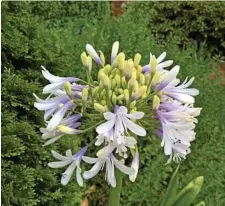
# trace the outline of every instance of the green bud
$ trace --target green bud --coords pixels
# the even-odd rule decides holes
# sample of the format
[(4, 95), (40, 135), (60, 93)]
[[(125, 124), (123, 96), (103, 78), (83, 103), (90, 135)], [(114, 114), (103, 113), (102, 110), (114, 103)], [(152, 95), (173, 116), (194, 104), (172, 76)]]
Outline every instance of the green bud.
[(106, 111), (106, 110), (102, 105), (98, 103), (94, 103), (94, 106), (95, 110), (101, 113), (107, 112)]
[(115, 80), (118, 87), (122, 86), (121, 85), (121, 79), (120, 75), (116, 74), (115, 76)]
[(90, 73), (92, 69), (92, 57), (88, 56), (87, 61), (87, 67), (89, 71)]
[(106, 100), (101, 100), (101, 103), (100, 101), (101, 105), (105, 106), (107, 104)]
[(95, 86), (97, 87), (93, 88), (92, 92), (92, 96), (95, 97), (98, 95), (99, 90), (99, 86)]
[(105, 57), (103, 53), (101, 52), (103, 51), (99, 51), (100, 53), (100, 58), (102, 62), (103, 67), (105, 64)]
[(122, 65), (120, 65), (124, 62), (125, 58), (125, 54), (123, 53), (119, 53), (114, 61), (112, 65), (112, 68), (114, 68), (118, 66), (119, 66), (119, 68), (122, 69), (120, 68)]
[(121, 88), (118, 89), (118, 90), (120, 94), (124, 94), (124, 90)]
[(142, 67), (139, 65), (136, 70), (137, 76), (137, 78), (140, 78), (140, 76), (142, 73)]
[(108, 89), (112, 88), (111, 87), (111, 83), (109, 77), (103, 73), (101, 73), (100, 76), (101, 81), (103, 82), (103, 86)]
[(145, 85), (145, 78), (144, 74), (140, 74), (140, 78), (139, 76), (140, 80), (140, 85), (143, 85), (141, 86)]
[(128, 89), (125, 89), (124, 92), (124, 97), (127, 105), (129, 102), (129, 93)]
[(113, 88), (117, 85), (116, 80), (117, 79), (111, 79), (111, 87)]
[(134, 64), (136, 68), (139, 64), (142, 56), (138, 53), (137, 53), (134, 58)]
[(154, 95), (153, 100), (153, 110), (154, 110), (158, 109), (160, 102), (160, 100), (158, 96), (156, 95)]
[(85, 102), (87, 101), (88, 97), (88, 88), (84, 88), (82, 91), (82, 101)]
[(157, 60), (153, 54), (153, 56), (151, 60), (151, 72), (154, 73), (156, 72), (157, 62)]
[(147, 89), (147, 86), (142, 86), (138, 89), (137, 90), (132, 96), (132, 100), (135, 100), (139, 98), (146, 93)]
[(127, 88), (127, 83), (125, 77), (123, 75), (122, 79), (122, 83), (121, 81), (122, 85), (122, 86), (124, 89)]
[(159, 82), (160, 78), (160, 72), (158, 71), (156, 71), (152, 79), (151, 84), (151, 85), (155, 85)]
[(109, 73), (112, 69), (112, 68), (108, 63), (103, 69), (104, 72), (107, 76)]
[(149, 73), (145, 75), (145, 84), (148, 85), (150, 83), (151, 75)]
[(84, 51), (81, 55), (81, 60), (83, 65), (87, 67), (87, 56), (85, 52)]
[(71, 97), (72, 94), (71, 83), (67, 81), (67, 82), (64, 83), (64, 88), (68, 96)]
[(122, 94), (118, 96), (117, 99), (118, 100), (124, 100), (125, 96), (126, 95)]
[(117, 103), (117, 97), (114, 92), (112, 95), (112, 102), (115, 106)]
[(132, 101), (134, 102), (131, 102), (129, 108), (130, 110), (134, 109), (135, 105), (136, 105), (136, 101)]

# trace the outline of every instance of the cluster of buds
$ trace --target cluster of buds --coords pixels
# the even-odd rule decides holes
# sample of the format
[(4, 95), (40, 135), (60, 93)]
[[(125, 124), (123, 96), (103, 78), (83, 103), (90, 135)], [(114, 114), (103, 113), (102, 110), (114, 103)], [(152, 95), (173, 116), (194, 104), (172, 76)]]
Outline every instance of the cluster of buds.
[[(195, 134), (193, 130), (197, 121), (196, 117), (200, 114), (201, 108), (193, 108), (194, 96), (198, 94), (198, 89), (188, 88), (192, 83), (195, 78), (187, 79), (181, 84), (177, 77), (179, 70), (179, 66), (173, 67), (170, 71), (165, 69), (173, 64), (173, 60), (163, 61), (166, 56), (165, 51), (157, 58), (150, 53), (150, 60), (148, 65), (140, 66), (141, 56), (138, 52), (133, 59), (126, 59), (124, 53), (118, 53), (119, 47), (119, 42), (115, 42), (112, 47), (111, 60), (111, 64), (106, 64), (104, 55), (100, 50), (100, 56), (91, 45), (87, 44), (86, 49), (87, 53), (83, 52), (81, 55), (81, 60), (85, 68), (87, 76), (86, 80), (82, 80), (74, 77), (60, 77), (50, 74), (44, 67), (42, 72), (45, 78), (51, 83), (43, 88), (43, 93), (50, 93), (50, 96), (43, 100), (36, 96), (35, 108), (45, 111), (46, 128), (41, 128), (42, 138), (47, 140), (44, 145), (48, 145), (58, 140), (65, 134), (78, 135), (94, 128), (97, 134), (95, 139), (86, 145), (79, 151), (73, 155), (71, 150), (66, 151), (66, 155), (63, 156), (52, 150), (52, 154), (58, 161), (49, 163), (49, 167), (56, 168), (63, 167), (69, 165), (68, 169), (63, 173), (61, 181), (64, 185), (68, 183), (75, 169), (77, 181), (79, 185), (83, 186), (83, 179), (89, 179), (93, 177), (101, 170), (106, 169), (106, 176), (107, 181), (112, 187), (116, 187), (116, 179), (114, 173), (114, 167), (128, 175), (130, 180), (134, 182), (137, 176), (139, 167), (138, 136), (144, 137), (148, 134), (157, 134), (161, 139), (165, 154), (170, 156), (168, 162), (173, 159), (178, 162), (190, 152), (190, 142), (195, 139)], [(97, 79), (93, 81), (91, 73), (93, 60), (99, 67)], [(89, 164), (94, 164), (91, 169), (82, 173), (80, 165), (82, 160)], [(86, 150), (92, 146), (96, 147), (96, 157), (91, 157), (85, 156)], [(92, 125), (94, 121), (94, 127), (86, 128), (82, 123), (84, 119), (86, 123), (91, 118)], [(160, 123), (158, 127), (149, 127), (143, 125), (153, 125), (156, 121)], [(133, 161), (129, 164), (130, 156), (133, 157)]]

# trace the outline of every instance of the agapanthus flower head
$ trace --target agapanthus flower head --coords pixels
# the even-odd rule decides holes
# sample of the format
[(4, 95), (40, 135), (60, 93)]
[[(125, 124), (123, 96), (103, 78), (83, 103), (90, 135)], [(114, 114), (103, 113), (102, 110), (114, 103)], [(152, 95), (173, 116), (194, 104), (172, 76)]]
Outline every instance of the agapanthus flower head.
[[(196, 117), (200, 114), (201, 108), (195, 108), (193, 104), (195, 101), (194, 97), (200, 92), (197, 89), (188, 87), (194, 82), (194, 77), (185, 79), (183, 83), (178, 77), (180, 67), (177, 65), (168, 70), (173, 63), (172, 59), (164, 61), (167, 52), (163, 52), (158, 58), (154, 55), (150, 53), (150, 60), (144, 67), (140, 64), (142, 55), (138, 53), (132, 58), (127, 59), (125, 54), (119, 51), (119, 43), (117, 40), (112, 47), (110, 62), (107, 62), (105, 56), (102, 51), (97, 52), (90, 44), (85, 45), (87, 53), (83, 52), (80, 57), (87, 75), (85, 79), (81, 79), (74, 77), (60, 77), (52, 75), (44, 67), (42, 72), (45, 78), (49, 80), (50, 84), (44, 87), (43, 94), (50, 93), (49, 97), (45, 99), (41, 99), (35, 95), (36, 99), (34, 106), (38, 109), (45, 112), (44, 119), (46, 122), (46, 128), (41, 128), (42, 138), (46, 140), (44, 145), (46, 146), (61, 138), (58, 142), (63, 141), (61, 137), (66, 134), (83, 137), (81, 134), (91, 130), (97, 134), (93, 137), (89, 137), (90, 141), (86, 146), (74, 155), (68, 150), (65, 157), (53, 151), (53, 156), (60, 161), (49, 163), (49, 167), (56, 168), (70, 165), (63, 175), (61, 181), (64, 185), (68, 183), (75, 168), (78, 185), (83, 185), (83, 182), (80, 164), (82, 160), (87, 163), (93, 165), (91, 169), (83, 173), (84, 179), (90, 179), (105, 169), (105, 178), (112, 187), (116, 187), (116, 181), (115, 170), (119, 170), (129, 176), (130, 181), (134, 182), (137, 178), (140, 163), (139, 146), (139, 139), (144, 138), (148, 141), (147, 135), (157, 134), (164, 150), (165, 155), (169, 156), (168, 163), (172, 160), (176, 161), (180, 161), (186, 157), (190, 152), (191, 143), (195, 138), (196, 134), (194, 131), (197, 121)], [(94, 61), (99, 66), (98, 74), (96, 79), (92, 79), (91, 72)], [(83, 156), (87, 149), (87, 145), (95, 149), (87, 156)], [(82, 142), (87, 142), (84, 138)]]

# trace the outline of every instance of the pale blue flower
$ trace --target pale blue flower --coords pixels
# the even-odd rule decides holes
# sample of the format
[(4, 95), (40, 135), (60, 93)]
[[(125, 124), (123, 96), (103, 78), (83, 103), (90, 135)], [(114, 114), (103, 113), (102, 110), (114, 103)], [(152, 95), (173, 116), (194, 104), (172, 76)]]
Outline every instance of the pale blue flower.
[(63, 156), (54, 151), (52, 151), (52, 156), (59, 160), (61, 160), (60, 161), (48, 163), (48, 166), (52, 168), (60, 168), (65, 166), (70, 165), (67, 169), (62, 175), (61, 182), (61, 184), (66, 185), (69, 181), (75, 169), (76, 169), (76, 177), (77, 183), (81, 186), (83, 186), (83, 180), (81, 176), (81, 172), (80, 163), (82, 159), (82, 157), (85, 153), (87, 149), (87, 147), (83, 147), (79, 152), (74, 155), (73, 156), (71, 150), (67, 150), (66, 152), (66, 156)]

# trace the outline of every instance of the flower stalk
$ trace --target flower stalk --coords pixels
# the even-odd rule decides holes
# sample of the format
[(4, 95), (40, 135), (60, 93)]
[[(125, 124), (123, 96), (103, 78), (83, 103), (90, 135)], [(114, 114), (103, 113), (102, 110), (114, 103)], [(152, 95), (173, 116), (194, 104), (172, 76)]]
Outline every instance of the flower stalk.
[(111, 187), (110, 186), (109, 193), (109, 206), (120, 206), (120, 196), (122, 187), (122, 183), (124, 175), (123, 173), (116, 168), (115, 169), (115, 175), (116, 181), (117, 183), (115, 188)]

